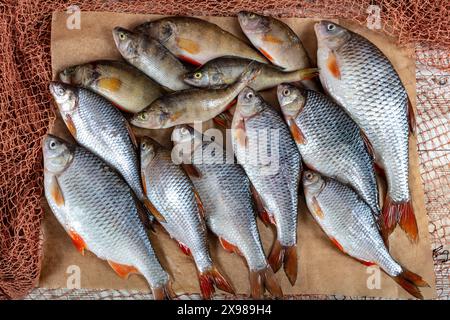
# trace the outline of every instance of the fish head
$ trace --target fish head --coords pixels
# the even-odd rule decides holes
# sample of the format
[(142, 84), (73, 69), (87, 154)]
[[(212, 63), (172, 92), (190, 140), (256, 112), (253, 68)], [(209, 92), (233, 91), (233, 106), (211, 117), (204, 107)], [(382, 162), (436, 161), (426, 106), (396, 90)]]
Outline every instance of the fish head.
[(333, 22), (324, 20), (315, 24), (314, 27), (319, 46), (324, 46), (330, 49), (335, 50), (342, 46), (351, 36), (350, 31), (343, 27)]
[(306, 98), (305, 91), (290, 84), (280, 84), (277, 88), (277, 95), (281, 110), (285, 118), (295, 119), (300, 113), (303, 109), (306, 103)]
[(189, 72), (184, 75), (183, 80), (188, 84), (197, 87), (202, 87), (200, 88), (208, 87), (212, 86), (211, 80), (209, 76), (209, 72), (205, 70), (199, 69), (193, 72)]
[(119, 27), (115, 27), (112, 32), (115, 43), (117, 48), (122, 56), (126, 59), (132, 59), (138, 56), (139, 35), (135, 33), (124, 28)]
[(245, 11), (240, 11), (238, 14), (238, 20), (240, 25), (242, 29), (245, 33), (250, 33), (254, 34), (265, 33), (270, 31), (270, 18), (262, 15), (259, 15), (253, 12)]
[(323, 188), (325, 182), (324, 180), (319, 173), (309, 170), (308, 170), (303, 173), (303, 177), (302, 179), (303, 185), (305, 192), (305, 194), (313, 195), (317, 195)]
[(130, 120), (130, 123), (138, 127), (150, 129), (158, 129), (167, 128), (169, 124), (170, 118), (170, 114), (164, 111), (156, 100), (154, 104), (153, 102), (150, 106), (134, 115)]
[(142, 137), (140, 143), (140, 150), (141, 164), (141, 168), (145, 168), (149, 165), (156, 155), (157, 147), (155, 143), (151, 138), (147, 137)]
[(54, 99), (57, 104), (59, 109), (62, 114), (69, 114), (73, 112), (76, 108), (78, 104), (78, 88), (72, 86), (68, 84), (59, 82), (50, 82), (49, 89), (54, 98)]
[(58, 174), (64, 171), (70, 163), (73, 158), (73, 153), (74, 151), (73, 146), (61, 139), (51, 134), (47, 134), (43, 140), (43, 148), (44, 166), (45, 170), (54, 174)]
[(238, 96), (236, 108), (236, 112), (238, 112), (240, 116), (244, 118), (244, 119), (249, 118), (256, 115), (263, 111), (264, 107), (264, 102), (261, 96), (258, 95), (255, 90), (249, 87), (245, 87)]

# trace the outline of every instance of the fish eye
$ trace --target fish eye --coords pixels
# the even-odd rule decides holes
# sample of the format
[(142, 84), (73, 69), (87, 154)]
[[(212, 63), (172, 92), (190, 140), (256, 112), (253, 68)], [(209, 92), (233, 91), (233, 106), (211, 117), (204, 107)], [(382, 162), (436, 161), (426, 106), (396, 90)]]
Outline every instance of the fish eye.
[(283, 93), (284, 96), (286, 96), (290, 95), (290, 90), (288, 89), (284, 89), (282, 93)]
[(189, 131), (186, 127), (182, 127), (180, 130), (180, 132), (182, 135), (186, 135), (190, 132)]
[(250, 91), (250, 92), (247, 93), (246, 96), (247, 99), (253, 99), (254, 95), (254, 93)]
[(52, 140), (49, 144), (50, 149), (52, 149), (52, 150), (56, 148), (56, 142)]
[(144, 121), (147, 120), (147, 114), (145, 113), (140, 113), (138, 116), (139, 119)]
[(194, 78), (199, 79), (202, 77), (202, 73), (201, 72), (197, 72), (195, 73), (194, 74)]
[(141, 145), (142, 149), (146, 149), (147, 147), (146, 143), (144, 142), (142, 142)]
[(328, 31), (332, 31), (337, 27), (335, 25), (330, 23), (330, 24), (327, 25), (327, 29)]
[(311, 180), (313, 178), (313, 174), (311, 172), (307, 172), (305, 175), (307, 180)]
[(253, 13), (249, 13), (248, 17), (251, 19), (255, 18), (257, 16)]
[(125, 40), (126, 38), (126, 34), (123, 32), (119, 32), (118, 36), (120, 40)]

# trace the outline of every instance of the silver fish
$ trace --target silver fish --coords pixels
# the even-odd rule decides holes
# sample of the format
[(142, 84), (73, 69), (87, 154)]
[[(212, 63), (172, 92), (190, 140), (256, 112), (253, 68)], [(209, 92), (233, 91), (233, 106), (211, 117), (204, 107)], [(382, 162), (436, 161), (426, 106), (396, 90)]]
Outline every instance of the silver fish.
[(214, 292), (214, 285), (225, 291), (234, 294), (234, 290), (225, 278), (214, 265), (209, 252), (203, 208), (201, 201), (190, 179), (180, 166), (173, 162), (170, 150), (162, 148), (150, 139), (144, 137), (141, 142), (141, 171), (144, 187), (149, 200), (165, 219), (161, 224), (171, 236), (177, 241), (184, 252), (192, 256), (198, 269), (201, 293), (205, 299), (210, 299)]
[(136, 142), (134, 136), (128, 123), (120, 112), (108, 101), (104, 98), (86, 89), (74, 87), (66, 84), (55, 82), (50, 83), (50, 90), (57, 104), (62, 117), (67, 127), (72, 135), (80, 145), (86, 148), (98, 156), (110, 166), (119, 172), (135, 193), (135, 195), (149, 207), (148, 201), (144, 193), (141, 182), (140, 176)]
[(423, 299), (422, 295), (418, 287), (430, 286), (420, 276), (408, 270), (393, 259), (385, 245), (378, 229), (370, 208), (352, 189), (332, 179), (322, 177), (317, 173), (306, 171), (303, 177), (303, 183), (307, 205), (313, 217), (327, 235), (340, 250), (366, 265), (376, 264), (403, 288), (416, 298)]
[[(262, 247), (256, 222), (249, 180), (241, 166), (235, 163), (227, 161), (227, 155), (223, 147), (216, 142), (202, 138), (202, 134), (187, 125), (175, 127), (171, 137), (175, 144), (174, 153), (187, 153), (182, 156), (191, 167), (191, 178), (202, 200), (204, 206), (207, 225), (212, 232), (219, 237), (220, 242), (225, 250), (236, 253), (244, 257), (250, 270), (249, 277), (252, 297), (260, 300), (263, 296), (265, 287), (274, 297), (282, 297), (282, 291), (266, 258)], [(214, 151), (214, 158), (206, 158)]]
[(164, 87), (174, 91), (186, 89), (191, 87), (184, 82), (182, 76), (190, 70), (163, 46), (163, 45), (156, 40), (120, 27), (116, 27), (113, 31), (113, 35), (117, 48), (125, 60), (137, 68)]
[(269, 261), (274, 271), (278, 270), (283, 263), (286, 274), (293, 285), (296, 281), (297, 273), (297, 254), (296, 250), (297, 234), (297, 223), (298, 189), (302, 168), (301, 157), (287, 126), (279, 114), (269, 105), (253, 90), (247, 87), (239, 95), (236, 109), (232, 123), (232, 133), (233, 147), (238, 161), (243, 167), (256, 190), (264, 207), (277, 228), (277, 238), (269, 257)]
[(393, 231), (398, 223), (412, 241), (418, 241), (418, 230), (410, 195), (409, 186), (409, 139), (410, 129), (414, 128), (413, 112), (405, 89), (398, 75), (387, 57), (373, 44), (365, 38), (334, 23), (326, 21), (315, 24), (315, 30), (318, 41), (318, 48), (317, 57), (321, 81), (327, 92), (338, 104), (342, 106), (362, 130), (370, 142), (376, 162), (385, 169), (388, 188), (387, 196), (383, 206), (381, 222), (385, 239)]
[(316, 91), (301, 89), (289, 84), (278, 85), (277, 96), (285, 119), (296, 142), (304, 163), (310, 168), (321, 173), (322, 175), (333, 178), (352, 187), (371, 208), (374, 214), (378, 217), (380, 213), (378, 191), (374, 168), (373, 160), (366, 147), (358, 126), (341, 108), (326, 96)]
[(54, 214), (81, 253), (87, 248), (101, 259), (107, 260), (113, 269), (122, 277), (126, 278), (129, 274), (138, 272), (142, 274), (150, 285), (155, 299), (174, 298), (168, 274), (161, 266), (152, 247), (141, 219), (146, 216), (141, 213), (139, 204), (132, 191), (119, 175), (96, 156), (84, 148), (71, 145), (58, 138), (48, 134), (43, 141), (44, 167), (44, 186), (46, 198)]

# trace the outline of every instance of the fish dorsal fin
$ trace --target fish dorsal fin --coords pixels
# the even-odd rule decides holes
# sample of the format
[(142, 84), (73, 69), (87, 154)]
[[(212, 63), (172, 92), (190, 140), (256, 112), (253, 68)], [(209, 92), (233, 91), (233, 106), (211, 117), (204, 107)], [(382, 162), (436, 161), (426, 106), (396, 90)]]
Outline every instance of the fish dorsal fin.
[(130, 266), (113, 262), (109, 260), (107, 260), (112, 269), (115, 271), (118, 276), (124, 279), (126, 279), (128, 278), (130, 274), (139, 273), (138, 269), (133, 266)]
[(51, 181), (50, 188), (50, 194), (55, 204), (59, 207), (63, 207), (65, 203), (64, 197), (62, 191), (58, 182), (56, 176), (53, 176)]
[(416, 134), (417, 125), (416, 120), (414, 108), (408, 96), (408, 108), (407, 110), (409, 127), (410, 133), (414, 135)]

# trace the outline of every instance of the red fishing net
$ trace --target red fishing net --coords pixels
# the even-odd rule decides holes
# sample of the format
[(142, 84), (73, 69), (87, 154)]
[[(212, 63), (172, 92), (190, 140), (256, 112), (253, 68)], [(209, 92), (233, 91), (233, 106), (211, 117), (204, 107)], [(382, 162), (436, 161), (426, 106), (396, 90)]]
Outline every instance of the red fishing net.
[[(82, 11), (106, 11), (176, 15), (206, 15), (231, 16), (244, 9), (282, 17), (310, 17), (347, 18), (359, 23), (369, 23), (375, 26), (379, 20), (383, 31), (398, 38), (399, 44), (415, 44), (417, 57), (418, 137), (422, 176), (425, 188), (427, 209), (430, 219), (430, 231), (433, 245), (438, 294), (438, 298), (450, 298), (448, 247), (450, 240), (449, 202), (450, 178), (449, 174), (450, 152), (449, 122), (450, 112), (450, 3), (446, 0), (386, 0), (372, 1), (360, 0), (292, 1), (284, 0), (259, 2), (251, 1), (211, 1), (201, 0), (131, 1), (127, 2), (99, 0), (81, 1), (76, 2)], [(36, 283), (39, 276), (42, 241), (40, 227), (43, 216), (40, 200), (42, 195), (42, 161), (40, 141), (54, 118), (48, 86), (51, 77), (50, 54), (51, 13), (56, 10), (65, 11), (72, 2), (57, 0), (0, 0), (0, 298), (20, 298), (27, 294)]]

